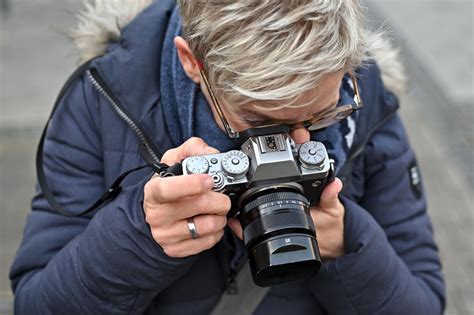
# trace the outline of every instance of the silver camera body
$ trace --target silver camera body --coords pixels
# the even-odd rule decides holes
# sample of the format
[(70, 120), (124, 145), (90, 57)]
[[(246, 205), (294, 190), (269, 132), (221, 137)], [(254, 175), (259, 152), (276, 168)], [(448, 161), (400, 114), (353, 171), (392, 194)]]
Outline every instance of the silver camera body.
[(260, 286), (270, 286), (289, 282), (302, 281), (314, 276), (320, 268), (322, 262), (317, 241), (315, 226), (310, 214), (310, 207), (316, 205), (326, 184), (334, 179), (334, 161), (330, 159), (323, 142), (309, 141), (297, 146), (289, 135), (289, 126), (279, 125), (245, 130), (241, 150), (234, 150), (223, 153), (189, 157), (182, 162), (183, 174), (210, 174), (214, 181), (213, 190), (227, 194), (233, 203), (228, 216), (238, 218), (243, 230), (243, 237), (254, 282)]
[[(241, 150), (234, 150), (223, 153), (189, 157), (182, 162), (183, 174), (209, 174), (214, 180), (214, 191), (222, 192), (228, 194), (233, 201), (233, 205), (239, 207), (245, 199), (252, 195), (273, 189), (286, 188), (298, 191), (306, 197), (312, 207), (318, 203), (321, 193), (327, 182), (334, 179), (334, 161), (330, 159), (323, 143), (314, 141), (309, 141), (297, 146), (285, 131), (280, 133), (250, 136), (241, 146)], [(233, 209), (232, 215), (238, 214), (238, 209)]]

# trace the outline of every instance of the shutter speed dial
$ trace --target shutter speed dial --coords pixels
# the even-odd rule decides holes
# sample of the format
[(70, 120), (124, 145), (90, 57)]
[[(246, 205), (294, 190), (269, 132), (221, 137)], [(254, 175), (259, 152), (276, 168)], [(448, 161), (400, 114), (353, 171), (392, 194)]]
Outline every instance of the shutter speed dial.
[(207, 174), (209, 170), (209, 162), (205, 157), (201, 156), (193, 156), (188, 159), (186, 167), (188, 173), (193, 174)]
[(322, 165), (325, 160), (326, 156), (326, 151), (324, 145), (320, 142), (312, 141), (308, 141), (300, 146), (299, 151), (299, 159), (305, 168), (310, 169), (317, 169)]
[(221, 165), (223, 172), (227, 175), (236, 179), (240, 178), (246, 174), (249, 169), (249, 159), (247, 155), (240, 151), (236, 150), (233, 150), (226, 153), (222, 158)]

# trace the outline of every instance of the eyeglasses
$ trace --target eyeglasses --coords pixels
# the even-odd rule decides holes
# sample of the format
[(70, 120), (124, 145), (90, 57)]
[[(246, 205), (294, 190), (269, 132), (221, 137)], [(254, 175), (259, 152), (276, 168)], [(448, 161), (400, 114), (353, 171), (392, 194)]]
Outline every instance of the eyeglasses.
[[(363, 104), (360, 95), (357, 82), (353, 75), (349, 75), (353, 85), (354, 97), (354, 104), (342, 104), (321, 113), (313, 114), (311, 118), (307, 120), (298, 123), (281, 121), (275, 121), (270, 125), (275, 125), (282, 124), (290, 126), (291, 129), (294, 129), (303, 127), (308, 129), (309, 131), (313, 131), (325, 128), (342, 120), (350, 116), (353, 112), (362, 108)], [(212, 89), (204, 69), (204, 65), (200, 62), (199, 66), (201, 75), (210, 97), (213, 105), (224, 127), (228, 137), (231, 139), (238, 139), (240, 133), (231, 128), (222, 110), (218, 100)]]

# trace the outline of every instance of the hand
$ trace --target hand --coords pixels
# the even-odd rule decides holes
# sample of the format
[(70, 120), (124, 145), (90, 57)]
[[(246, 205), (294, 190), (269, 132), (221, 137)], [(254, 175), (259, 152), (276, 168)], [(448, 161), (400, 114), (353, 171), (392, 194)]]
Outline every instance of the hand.
[[(171, 257), (185, 257), (199, 253), (214, 246), (223, 236), (224, 228), (227, 223), (226, 215), (231, 206), (230, 198), (224, 194), (211, 191), (213, 184), (212, 178), (206, 174), (193, 174), (189, 175), (162, 178), (158, 176), (154, 176), (146, 183), (144, 191), (144, 209), (146, 220), (150, 227), (153, 238), (163, 249), (166, 254)], [(172, 165), (190, 156), (219, 153), (216, 149), (209, 147), (201, 138), (191, 138), (179, 147), (168, 151), (163, 156), (161, 162)], [(199, 237), (192, 240), (188, 225), (187, 218), (193, 218)]]
[[(344, 207), (339, 200), (338, 195), (342, 189), (342, 182), (337, 177), (336, 180), (326, 186), (321, 195), (321, 198), (318, 206), (310, 209), (310, 213), (316, 228), (318, 243), (321, 256), (325, 260), (335, 259), (344, 255), (344, 222), (343, 224), (345, 210)], [(237, 219), (229, 219), (228, 224), (237, 236), (242, 240), (242, 228)]]

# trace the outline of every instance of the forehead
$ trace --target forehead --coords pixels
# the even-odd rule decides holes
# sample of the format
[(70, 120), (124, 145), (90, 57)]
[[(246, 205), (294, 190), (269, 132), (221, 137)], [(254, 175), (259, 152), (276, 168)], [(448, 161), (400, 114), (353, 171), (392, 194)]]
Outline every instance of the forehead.
[(340, 72), (325, 75), (316, 87), (302, 94), (298, 99), (297, 103), (307, 105), (299, 107), (286, 107), (284, 102), (278, 101), (272, 102), (260, 107), (258, 102), (254, 102), (243, 105), (238, 111), (245, 116), (252, 115), (262, 117), (273, 120), (286, 120), (301, 121), (307, 119), (309, 115), (323, 111), (335, 105), (339, 99), (339, 92), (344, 72), (340, 70)]

